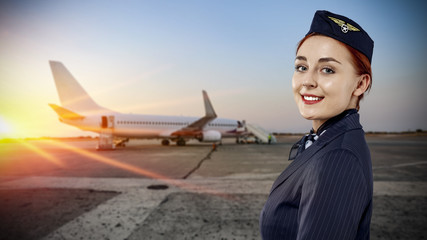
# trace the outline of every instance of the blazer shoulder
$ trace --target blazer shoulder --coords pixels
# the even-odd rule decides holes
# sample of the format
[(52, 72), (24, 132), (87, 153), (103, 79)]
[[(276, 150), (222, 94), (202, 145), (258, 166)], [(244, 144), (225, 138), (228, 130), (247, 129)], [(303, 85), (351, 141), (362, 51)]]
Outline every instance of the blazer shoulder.
[(346, 149), (354, 154), (357, 158), (358, 159), (363, 161), (365, 160), (369, 160), (370, 162), (370, 153), (369, 148), (366, 141), (364, 131), (361, 129), (357, 129), (355, 130), (349, 131), (344, 134), (343, 134), (340, 148), (345, 149)]
[[(326, 178), (328, 179), (335, 175), (350, 176), (359, 176), (362, 181), (366, 184), (368, 180), (367, 177), (366, 169), (361, 162), (357, 155), (353, 152), (347, 149), (341, 148), (334, 148), (319, 155), (312, 160), (307, 167), (305, 174), (320, 179)], [(318, 175), (317, 177), (314, 175)]]
[(343, 133), (332, 140), (322, 149), (324, 153), (333, 150), (339, 149), (343, 149), (347, 150), (355, 155), (358, 159), (367, 157), (369, 154), (369, 149), (365, 139), (365, 132), (361, 129), (353, 129)]
[(320, 151), (318, 155), (318, 159), (312, 162), (316, 168), (322, 167), (324, 165), (330, 165), (327, 163), (333, 161), (352, 165), (358, 169), (360, 169), (356, 171), (364, 175), (364, 179), (368, 182), (372, 182), (372, 168), (370, 152), (367, 144), (365, 138), (363, 129), (354, 129), (346, 132), (331, 142)]
[(339, 158), (339, 161), (353, 161), (359, 165), (364, 169), (368, 163), (370, 165), (370, 153), (364, 135), (364, 131), (361, 129), (355, 129), (346, 132), (334, 139), (321, 149), (316, 155), (317, 161), (324, 161), (332, 157)]

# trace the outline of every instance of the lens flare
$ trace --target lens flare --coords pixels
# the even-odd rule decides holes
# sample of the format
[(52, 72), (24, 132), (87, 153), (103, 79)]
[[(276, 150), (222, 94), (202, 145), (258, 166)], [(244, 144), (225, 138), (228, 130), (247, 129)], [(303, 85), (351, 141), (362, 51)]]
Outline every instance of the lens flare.
[(50, 154), (44, 150), (24, 140), (18, 139), (16, 139), (17, 142), (28, 149), (39, 155), (50, 162), (58, 166), (63, 167), (65, 166), (63, 162)]
[(161, 181), (189, 191), (202, 192), (226, 198), (233, 198), (227, 194), (222, 192), (215, 189), (209, 188), (202, 186), (195, 185), (184, 181), (176, 179), (172, 179), (166, 176), (144, 169), (125, 163), (120, 162), (116, 160), (103, 156), (96, 154), (86, 150), (75, 147), (65, 143), (52, 140), (47, 142), (47, 143), (73, 152), (96, 161), (112, 166), (131, 172)]

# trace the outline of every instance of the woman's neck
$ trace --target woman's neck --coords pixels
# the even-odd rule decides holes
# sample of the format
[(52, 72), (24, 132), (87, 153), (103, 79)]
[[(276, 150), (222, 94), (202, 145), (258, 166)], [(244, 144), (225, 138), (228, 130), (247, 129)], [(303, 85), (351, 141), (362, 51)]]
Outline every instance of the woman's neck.
[(318, 133), (317, 132), (320, 127), (321, 126), (329, 119), (325, 119), (323, 120), (312, 120), (312, 126), (314, 133)]
[(355, 109), (347, 109), (341, 113), (329, 119), (317, 120), (312, 120), (312, 122), (313, 132), (317, 134), (322, 134), (319, 130), (323, 131), (322, 132), (328, 128), (332, 125), (348, 115), (353, 113), (357, 113), (357, 110)]

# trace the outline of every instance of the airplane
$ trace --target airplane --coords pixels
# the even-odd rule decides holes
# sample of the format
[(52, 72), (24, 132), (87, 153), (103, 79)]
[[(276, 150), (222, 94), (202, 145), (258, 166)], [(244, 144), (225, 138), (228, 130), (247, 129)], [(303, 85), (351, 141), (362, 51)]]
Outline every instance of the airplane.
[(248, 134), (243, 120), (242, 122), (235, 120), (222, 118), (218, 118), (211, 103), (206, 91), (202, 91), (205, 109), (205, 116), (199, 118), (195, 117), (169, 116), (138, 114), (126, 114), (113, 111), (98, 105), (88, 94), (61, 62), (55, 61), (49, 61), (50, 66), (61, 104), (61, 106), (54, 104), (48, 104), (57, 114), (61, 122), (78, 128), (82, 130), (99, 133), (98, 149), (113, 149), (117, 146), (124, 146), (126, 142), (133, 138), (146, 139), (162, 139), (161, 144), (166, 146), (170, 144), (170, 141), (176, 142), (177, 146), (185, 146), (187, 141), (191, 139), (196, 139), (202, 142), (209, 142), (213, 143), (220, 142), (222, 138), (235, 137), (237, 142), (240, 137)]

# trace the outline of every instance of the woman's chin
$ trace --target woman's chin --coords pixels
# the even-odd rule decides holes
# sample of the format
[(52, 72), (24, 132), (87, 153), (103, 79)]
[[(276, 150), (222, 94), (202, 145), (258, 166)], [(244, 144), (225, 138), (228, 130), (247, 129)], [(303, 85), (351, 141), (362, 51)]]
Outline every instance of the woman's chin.
[(300, 108), (300, 115), (304, 118), (308, 120), (314, 120), (316, 115), (313, 111), (301, 110)]

